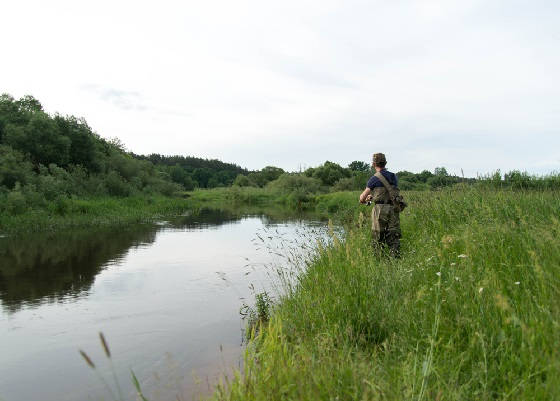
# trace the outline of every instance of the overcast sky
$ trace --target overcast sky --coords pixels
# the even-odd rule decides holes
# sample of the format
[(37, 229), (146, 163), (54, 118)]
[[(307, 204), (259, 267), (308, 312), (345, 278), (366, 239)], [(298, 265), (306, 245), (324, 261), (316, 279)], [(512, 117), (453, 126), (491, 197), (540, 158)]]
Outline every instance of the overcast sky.
[(293, 171), (329, 160), (345, 165), (354, 160), (370, 161), (372, 152), (385, 152), (389, 169), (419, 171), (445, 165), (450, 172), (469, 175), (516, 168), (540, 174), (560, 169), (560, 1), (476, 1), (466, 0), (386, 1), (289, 1), (104, 1), (16, 0), (2, 3), (0, 91), (19, 97), (28, 93), (39, 99), (47, 111), (84, 117), (102, 137), (118, 137), (135, 153), (179, 154), (221, 159), (255, 170), (271, 164)]

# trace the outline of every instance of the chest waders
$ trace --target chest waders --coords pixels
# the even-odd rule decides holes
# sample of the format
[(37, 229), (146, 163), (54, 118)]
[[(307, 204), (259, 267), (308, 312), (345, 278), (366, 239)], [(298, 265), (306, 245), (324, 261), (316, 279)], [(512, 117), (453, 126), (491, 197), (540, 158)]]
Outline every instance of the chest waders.
[(394, 205), (394, 201), (399, 194), (398, 189), (391, 186), (379, 171), (375, 175), (381, 182), (384, 187), (375, 187), (372, 192), (372, 202), (375, 203), (372, 212), (372, 226), (373, 244), (376, 249), (385, 244), (389, 248), (391, 256), (395, 257), (399, 257), (400, 253), (400, 239), (401, 235), (399, 214), (400, 208)]

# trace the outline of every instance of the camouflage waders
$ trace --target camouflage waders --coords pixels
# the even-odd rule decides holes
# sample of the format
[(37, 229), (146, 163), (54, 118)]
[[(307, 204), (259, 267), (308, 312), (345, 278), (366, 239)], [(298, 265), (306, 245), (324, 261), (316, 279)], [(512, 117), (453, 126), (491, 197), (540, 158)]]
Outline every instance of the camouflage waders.
[(374, 248), (380, 248), (384, 243), (388, 246), (391, 256), (397, 257), (400, 256), (400, 239), (401, 235), (399, 214), (391, 203), (387, 189), (382, 188), (375, 188), (372, 192), (372, 200), (375, 204), (372, 211), (372, 226), (373, 242)]

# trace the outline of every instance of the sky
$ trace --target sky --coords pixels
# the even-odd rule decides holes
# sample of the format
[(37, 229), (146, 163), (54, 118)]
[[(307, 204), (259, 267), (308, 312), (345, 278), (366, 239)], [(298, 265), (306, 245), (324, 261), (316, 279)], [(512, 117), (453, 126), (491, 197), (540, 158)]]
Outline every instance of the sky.
[(280, 0), (192, 1), (135, 1), (17, 0), (2, 3), (0, 91), (18, 98), (28, 93), (40, 100), (47, 112), (84, 117), (100, 137), (118, 137), (130, 151), (141, 154), (177, 154), (219, 159), (256, 170), (271, 164), (293, 172), (331, 160), (345, 166), (355, 160), (370, 162), (372, 153), (385, 152), (390, 170), (420, 172), (444, 165), (450, 173), (470, 175), (517, 169), (540, 175), (560, 169), (560, 1), (395, 0), (385, 1)]

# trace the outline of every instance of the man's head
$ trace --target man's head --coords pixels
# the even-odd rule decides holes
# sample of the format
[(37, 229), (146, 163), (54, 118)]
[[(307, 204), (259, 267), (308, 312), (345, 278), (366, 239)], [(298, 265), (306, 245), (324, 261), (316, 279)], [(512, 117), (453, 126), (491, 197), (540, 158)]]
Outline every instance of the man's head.
[(377, 167), (384, 168), (386, 165), (387, 161), (385, 155), (382, 153), (375, 153), (374, 155), (373, 153), (372, 163), (372, 167)]

